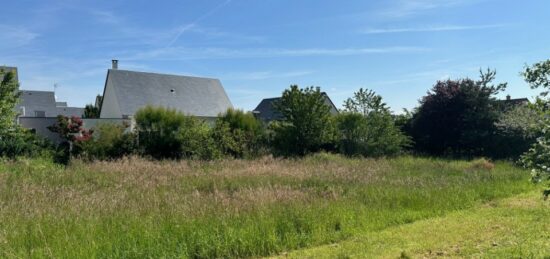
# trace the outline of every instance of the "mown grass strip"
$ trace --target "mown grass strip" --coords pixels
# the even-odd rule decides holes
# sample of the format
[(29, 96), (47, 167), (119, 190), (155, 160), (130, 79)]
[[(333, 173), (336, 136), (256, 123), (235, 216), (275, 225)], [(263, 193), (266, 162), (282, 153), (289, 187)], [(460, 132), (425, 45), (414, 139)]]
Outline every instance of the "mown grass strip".
[(489, 258), (550, 258), (550, 252), (550, 203), (543, 201), (539, 192), (532, 192), (497, 201), (492, 201), (472, 209), (455, 212), (443, 217), (434, 218), (397, 226), (380, 231), (361, 234), (343, 242), (293, 252), (279, 257), (285, 258), (398, 258), (402, 257), (419, 258), (446, 257)]

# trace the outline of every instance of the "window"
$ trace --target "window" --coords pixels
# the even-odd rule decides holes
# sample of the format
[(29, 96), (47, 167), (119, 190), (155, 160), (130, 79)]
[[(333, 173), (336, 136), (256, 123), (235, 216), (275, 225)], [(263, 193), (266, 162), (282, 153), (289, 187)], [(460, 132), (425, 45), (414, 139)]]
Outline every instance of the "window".
[(35, 117), (46, 117), (45, 115), (45, 111), (35, 111)]

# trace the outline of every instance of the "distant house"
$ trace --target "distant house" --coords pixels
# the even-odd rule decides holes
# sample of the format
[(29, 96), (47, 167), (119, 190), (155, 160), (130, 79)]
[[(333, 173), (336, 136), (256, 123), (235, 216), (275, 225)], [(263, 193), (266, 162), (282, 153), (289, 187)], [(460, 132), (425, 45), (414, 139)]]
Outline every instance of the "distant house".
[(113, 60), (113, 68), (108, 70), (103, 94), (101, 99), (100, 112), (100, 118), (131, 118), (139, 109), (148, 105), (165, 107), (174, 109), (188, 115), (207, 118), (212, 118), (225, 111), (229, 108), (233, 107), (220, 81), (215, 79), (174, 75), (130, 71), (118, 69), (118, 61)]
[[(253, 111), (256, 117), (266, 122), (283, 119), (283, 115), (275, 109), (275, 104), (282, 98), (277, 97), (275, 98), (271, 98), (263, 99), (257, 107)], [(324, 91), (322, 94), (325, 98), (325, 104), (330, 107), (330, 112), (334, 115), (339, 113), (337, 108), (327, 94)]]
[(56, 102), (54, 91), (42, 91), (20, 90), (20, 101), (15, 108), (19, 111), (19, 117), (57, 117), (58, 115), (82, 117), (84, 110), (83, 108), (75, 107), (68, 107), (66, 102)]
[(529, 104), (529, 100), (526, 98), (518, 98), (512, 99), (510, 95), (507, 95), (505, 100), (500, 100), (501, 103), (505, 104), (505, 106), (513, 106), (524, 105)]

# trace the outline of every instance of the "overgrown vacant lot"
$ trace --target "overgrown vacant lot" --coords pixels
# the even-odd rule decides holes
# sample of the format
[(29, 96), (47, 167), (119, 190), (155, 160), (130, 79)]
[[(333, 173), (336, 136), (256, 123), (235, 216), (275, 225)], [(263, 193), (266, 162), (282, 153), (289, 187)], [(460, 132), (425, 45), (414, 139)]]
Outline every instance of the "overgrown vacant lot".
[(528, 180), (528, 172), (503, 162), (496, 163), (495, 167), (483, 161), (453, 161), (407, 157), (391, 159), (350, 159), (325, 154), (321, 154), (299, 160), (280, 160), (267, 158), (250, 161), (243, 160), (210, 162), (152, 162), (135, 158), (114, 162), (101, 162), (89, 164), (77, 161), (66, 169), (41, 160), (21, 160), (17, 162), (1, 162), (0, 167), (0, 257), (69, 257), (73, 258), (104, 257), (239, 257), (272, 255), (301, 248), (310, 247), (341, 241), (375, 231), (381, 231), (419, 220), (450, 214), (494, 200), (534, 190)]

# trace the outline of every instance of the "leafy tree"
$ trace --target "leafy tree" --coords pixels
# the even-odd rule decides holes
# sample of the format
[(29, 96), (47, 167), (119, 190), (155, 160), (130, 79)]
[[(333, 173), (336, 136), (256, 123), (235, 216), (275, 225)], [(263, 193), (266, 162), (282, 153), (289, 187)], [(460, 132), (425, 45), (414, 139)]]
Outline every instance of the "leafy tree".
[(486, 72), (480, 71), (481, 77), (478, 81), (467, 79), (438, 81), (428, 94), (420, 100), (420, 105), (413, 116), (411, 130), (416, 149), (421, 152), (436, 155), (474, 156), (485, 155), (490, 155), (492, 139), (496, 130), (495, 122), (499, 119), (499, 103), (494, 95), (504, 90), (508, 85), (504, 84), (492, 85), (496, 75), (495, 71), (487, 70)]
[(366, 116), (372, 112), (387, 112), (390, 110), (386, 105), (386, 103), (382, 102), (382, 97), (371, 90), (367, 89), (360, 88), (357, 92), (355, 92), (353, 97), (347, 99), (344, 104), (345, 111), (353, 113), (359, 113)]
[(16, 120), (18, 112), (15, 108), (19, 100), (20, 95), (19, 88), (19, 84), (16, 80), (14, 71), (6, 72), (4, 70), (0, 70), (0, 157), (4, 157), (15, 158), (19, 156), (33, 156), (49, 150), (51, 147), (51, 143), (18, 126)]
[(87, 104), (84, 109), (84, 113), (83, 117), (86, 118), (99, 118), (100, 114), (100, 112), (99, 107), (96, 106), (92, 104)]
[(339, 135), (339, 147), (341, 152), (347, 155), (377, 156), (390, 155), (394, 155), (402, 151), (403, 148), (409, 145), (410, 139), (403, 134), (395, 123), (395, 120), (386, 104), (382, 102), (382, 97), (370, 90), (365, 90), (361, 88), (358, 92), (354, 93), (354, 97), (347, 99), (344, 104), (345, 112), (337, 116), (336, 123)]
[(495, 124), (500, 131), (506, 134), (514, 135), (518, 135), (527, 138), (532, 138), (538, 135), (541, 131), (539, 121), (541, 117), (536, 107), (539, 105), (534, 104), (532, 105), (519, 105), (512, 107), (501, 114), (498, 121)]
[(548, 95), (550, 88), (550, 59), (548, 60), (533, 64), (532, 66), (526, 66), (525, 70), (522, 74), (529, 85), (533, 89), (544, 88), (544, 91), (540, 94), (542, 98)]
[(301, 89), (297, 85), (293, 85), (282, 93), (282, 98), (273, 106), (284, 116), (281, 121), (275, 122), (270, 126), (273, 133), (272, 143), (277, 152), (284, 155), (305, 155), (312, 152), (316, 152), (330, 144), (333, 140), (334, 131), (332, 129), (330, 108), (325, 102), (325, 97), (320, 90), (320, 88), (309, 87)]
[(0, 138), (1, 139), (11, 138), (16, 137), (17, 133), (19, 133), (19, 129), (16, 123), (17, 112), (15, 109), (15, 107), (19, 101), (19, 85), (15, 78), (14, 72), (7, 72), (0, 70)]
[(550, 192), (550, 100), (544, 97), (548, 95), (550, 87), (550, 60), (537, 63), (530, 67), (526, 67), (523, 76), (533, 89), (543, 88), (543, 91), (533, 108), (540, 116), (538, 122), (538, 126), (541, 132), (536, 141), (526, 153), (522, 157), (521, 162), (528, 168), (532, 168), (532, 181), (536, 183), (544, 183), (548, 186), (543, 192), (545, 199), (549, 198)]

